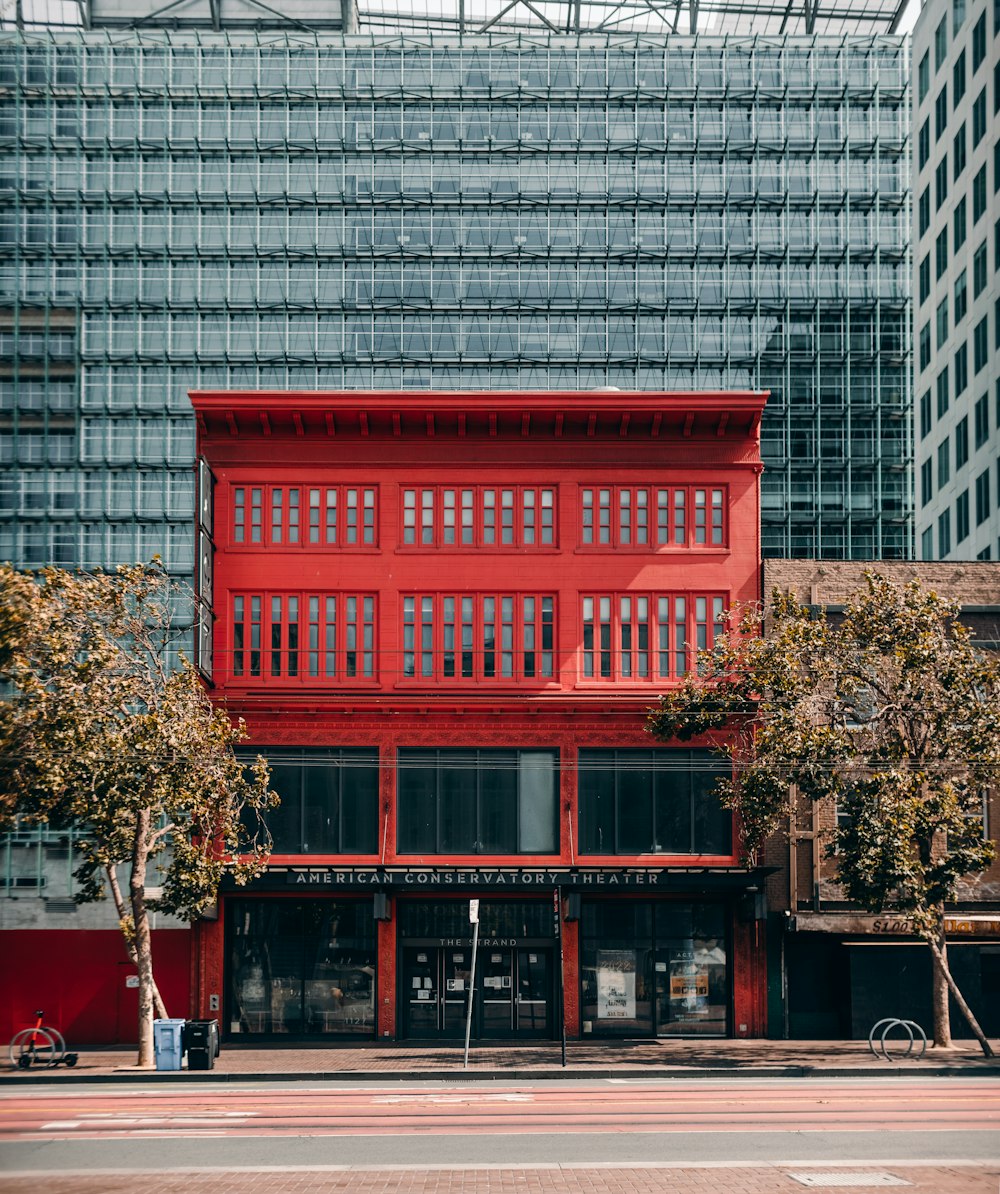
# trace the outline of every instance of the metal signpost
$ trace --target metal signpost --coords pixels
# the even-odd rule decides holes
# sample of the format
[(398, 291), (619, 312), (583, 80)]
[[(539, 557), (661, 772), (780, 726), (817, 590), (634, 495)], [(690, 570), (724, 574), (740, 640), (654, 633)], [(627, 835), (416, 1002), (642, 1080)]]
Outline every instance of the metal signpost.
[(474, 930), (473, 937), (471, 965), (470, 970), (463, 1068), (467, 1070), (468, 1064), (475, 983), (475, 975), (479, 928), (479, 899), (469, 899), (469, 918)]
[(556, 999), (556, 1011), (559, 1018), (561, 1045), (561, 1063), (564, 1068), (567, 1064), (566, 1051), (566, 1033), (564, 999), (564, 962), (563, 935), (561, 925), (561, 899), (559, 889), (555, 888), (553, 898), (554, 928), (559, 950), (559, 966), (558, 987)]

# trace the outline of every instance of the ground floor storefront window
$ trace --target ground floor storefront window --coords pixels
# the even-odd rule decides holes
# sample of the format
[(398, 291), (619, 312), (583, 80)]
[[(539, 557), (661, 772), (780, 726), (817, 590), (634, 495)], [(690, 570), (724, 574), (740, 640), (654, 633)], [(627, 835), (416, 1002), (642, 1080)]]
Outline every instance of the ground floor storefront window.
[(722, 901), (642, 900), (584, 900), (581, 909), (581, 1006), (583, 1035), (628, 1036), (725, 1036), (729, 1030), (730, 985), (727, 958), (727, 907)]
[(375, 929), (370, 898), (336, 900), (227, 899), (227, 1012), (229, 1032), (245, 1034), (338, 1035), (373, 1035), (375, 1028)]

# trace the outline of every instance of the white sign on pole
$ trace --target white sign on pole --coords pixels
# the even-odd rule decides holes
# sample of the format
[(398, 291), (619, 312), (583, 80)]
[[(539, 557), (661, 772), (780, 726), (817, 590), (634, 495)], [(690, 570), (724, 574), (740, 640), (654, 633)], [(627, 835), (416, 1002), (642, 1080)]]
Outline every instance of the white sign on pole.
[(479, 899), (470, 899), (469, 904), (469, 919), (471, 924), (475, 924), (478, 923), (479, 915)]

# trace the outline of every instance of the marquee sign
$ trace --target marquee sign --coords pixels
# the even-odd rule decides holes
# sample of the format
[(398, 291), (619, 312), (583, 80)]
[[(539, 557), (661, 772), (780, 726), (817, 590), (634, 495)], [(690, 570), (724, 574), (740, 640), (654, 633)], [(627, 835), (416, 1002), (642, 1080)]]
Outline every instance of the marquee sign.
[(601, 890), (611, 892), (624, 890), (673, 889), (705, 885), (740, 888), (760, 880), (760, 874), (738, 869), (616, 868), (488, 868), (306, 867), (271, 872), (262, 880), (268, 887), (276, 882), (301, 890), (371, 888), (411, 891), (471, 890), (524, 891), (562, 887), (586, 891)]

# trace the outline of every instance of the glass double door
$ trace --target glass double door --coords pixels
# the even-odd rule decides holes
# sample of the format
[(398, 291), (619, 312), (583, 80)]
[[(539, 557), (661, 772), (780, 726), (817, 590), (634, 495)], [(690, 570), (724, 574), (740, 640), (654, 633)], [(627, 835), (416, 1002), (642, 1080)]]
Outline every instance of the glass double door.
[[(473, 1039), (546, 1038), (552, 1034), (552, 990), (551, 949), (498, 947), (486, 946), (477, 953), (472, 1029)], [(403, 1034), (410, 1039), (459, 1039), (464, 1037), (471, 970), (472, 947), (410, 946), (403, 948), (402, 971)]]

